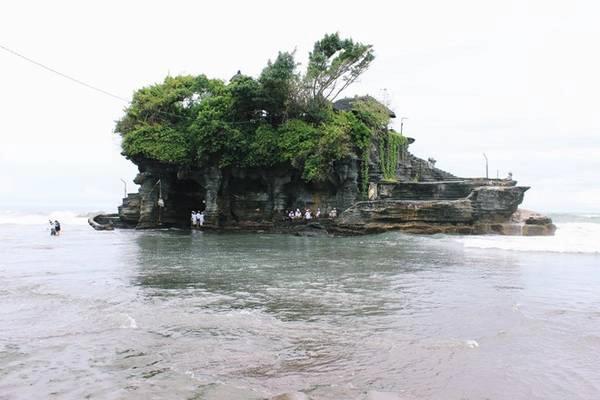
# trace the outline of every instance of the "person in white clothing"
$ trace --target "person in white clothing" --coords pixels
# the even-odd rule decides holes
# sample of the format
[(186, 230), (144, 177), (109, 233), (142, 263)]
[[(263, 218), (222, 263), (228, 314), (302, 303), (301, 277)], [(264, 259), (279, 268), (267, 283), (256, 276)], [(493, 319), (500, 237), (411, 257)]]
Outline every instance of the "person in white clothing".
[(203, 226), (204, 222), (204, 217), (205, 219), (204, 212), (200, 212), (197, 214), (197, 218), (198, 220), (199, 226)]
[(308, 220), (312, 219), (311, 213), (309, 209), (306, 209), (305, 214), (305, 219)]
[(191, 213), (191, 226), (194, 227), (196, 226), (197, 219), (196, 218), (196, 213), (197, 212), (193, 211)]
[(300, 210), (299, 209), (298, 207), (295, 212), (295, 218), (302, 218), (302, 214)]

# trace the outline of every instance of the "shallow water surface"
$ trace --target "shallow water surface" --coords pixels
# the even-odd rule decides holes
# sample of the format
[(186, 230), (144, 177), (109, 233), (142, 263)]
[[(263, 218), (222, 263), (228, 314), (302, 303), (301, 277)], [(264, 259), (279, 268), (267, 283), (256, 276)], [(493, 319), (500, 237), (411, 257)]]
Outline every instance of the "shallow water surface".
[(129, 231), (95, 232), (85, 225), (65, 225), (63, 236), (52, 239), (41, 225), (0, 224), (0, 399), (60, 398), (133, 399), (166, 398), (221, 399), (259, 399), (290, 392), (302, 392), (316, 399), (600, 399), (600, 256), (597, 252), (561, 253), (533, 247), (533, 251), (502, 250), (508, 239), (495, 237), (467, 238), (441, 236), (425, 237), (391, 233), (366, 237), (314, 238), (261, 234), (211, 234), (176, 231)]

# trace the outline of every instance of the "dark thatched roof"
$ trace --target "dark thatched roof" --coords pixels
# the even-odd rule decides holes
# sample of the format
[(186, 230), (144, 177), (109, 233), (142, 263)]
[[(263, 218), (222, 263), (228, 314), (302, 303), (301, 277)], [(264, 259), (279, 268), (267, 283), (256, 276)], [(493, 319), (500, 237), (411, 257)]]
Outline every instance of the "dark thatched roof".
[(368, 96), (358, 96), (345, 98), (338, 100), (333, 103), (333, 109), (337, 111), (350, 111), (352, 108), (352, 104), (356, 101), (372, 101), (377, 103), (387, 110), (390, 118), (396, 118), (395, 113), (373, 97), (366, 95)]

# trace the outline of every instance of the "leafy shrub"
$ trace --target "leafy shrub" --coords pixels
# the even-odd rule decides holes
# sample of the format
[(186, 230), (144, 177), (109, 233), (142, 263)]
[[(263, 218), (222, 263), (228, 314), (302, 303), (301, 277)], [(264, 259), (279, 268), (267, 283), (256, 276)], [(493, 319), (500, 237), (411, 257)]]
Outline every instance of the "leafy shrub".
[(158, 160), (165, 163), (172, 164), (188, 165), (191, 164), (191, 147), (184, 133), (170, 127), (158, 124), (150, 124), (138, 126), (124, 137), (122, 144), (123, 152), (132, 158), (136, 158), (140, 157)]

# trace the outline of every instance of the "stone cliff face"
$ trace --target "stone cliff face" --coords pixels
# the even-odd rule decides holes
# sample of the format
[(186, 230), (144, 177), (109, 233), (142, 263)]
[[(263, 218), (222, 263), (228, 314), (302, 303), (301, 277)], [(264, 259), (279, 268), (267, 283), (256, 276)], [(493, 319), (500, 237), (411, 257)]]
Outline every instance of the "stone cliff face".
[[(205, 211), (206, 225), (213, 228), (271, 226), (282, 220), (289, 209), (320, 208), (324, 211), (334, 208), (342, 210), (348, 208), (358, 200), (358, 180), (359, 162), (355, 159), (348, 159), (335, 164), (333, 173), (326, 182), (315, 184), (304, 182), (295, 171), (283, 169), (230, 169), (222, 170), (215, 168), (192, 170), (173, 167), (146, 161), (138, 161), (140, 171), (135, 180), (140, 186), (138, 195), (130, 195), (119, 209), (120, 218), (138, 228), (171, 227), (188, 227), (191, 211)], [(159, 206), (159, 199), (162, 199), (163, 207)]]
[(206, 229), (286, 230), (290, 223), (285, 221), (288, 209), (320, 209), (324, 216), (334, 207), (342, 213), (334, 220), (322, 220), (310, 224), (314, 231), (326, 231), (344, 234), (358, 234), (384, 231), (393, 229), (424, 233), (460, 233), (471, 234), (492, 233), (525, 235), (546, 235), (554, 233), (555, 227), (549, 219), (528, 214), (526, 218), (516, 211), (529, 187), (521, 187), (511, 180), (464, 179), (436, 168), (429, 162), (416, 157), (401, 148), (396, 168), (396, 182), (385, 181), (380, 170), (378, 144), (374, 142), (369, 159), (369, 184), (368, 201), (363, 201), (359, 192), (361, 161), (350, 157), (334, 164), (333, 171), (324, 183), (306, 183), (295, 170), (283, 168), (261, 169), (216, 168), (194, 169), (166, 165), (147, 160), (136, 160), (140, 172), (134, 181), (140, 185), (139, 193), (130, 195), (124, 199), (114, 223), (118, 226), (135, 227), (139, 229), (162, 227), (189, 227), (191, 211), (205, 211)]
[[(511, 216), (517, 211), (518, 205), (522, 202), (524, 193), (528, 188), (513, 186), (489, 186), (496, 183), (490, 180), (487, 186), (473, 187), (473, 182), (463, 181), (432, 184), (399, 184), (391, 192), (400, 191), (410, 200), (387, 199), (359, 202), (343, 212), (336, 224), (340, 232), (359, 232), (363, 233), (378, 232), (395, 229), (423, 233), (452, 233), (475, 234), (491, 233), (510, 234), (528, 234), (520, 228), (521, 221), (511, 220)], [(447, 192), (449, 198), (443, 199), (439, 192)], [(470, 191), (467, 196), (458, 196), (466, 190)], [(384, 185), (384, 189), (389, 190), (389, 185)], [(415, 199), (421, 195), (422, 199)]]

